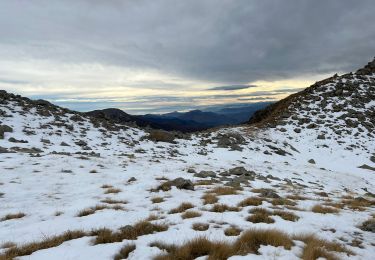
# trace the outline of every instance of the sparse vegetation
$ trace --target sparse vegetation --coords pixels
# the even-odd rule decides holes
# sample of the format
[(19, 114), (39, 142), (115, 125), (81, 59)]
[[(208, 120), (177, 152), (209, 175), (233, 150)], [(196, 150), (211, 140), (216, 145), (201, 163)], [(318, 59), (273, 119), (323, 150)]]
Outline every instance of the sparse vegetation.
[(299, 218), (298, 216), (291, 212), (280, 210), (276, 210), (271, 213), (274, 215), (280, 216), (280, 217), (285, 220), (294, 222), (298, 220)]
[(371, 232), (375, 233), (375, 216), (372, 216), (374, 217), (365, 221), (361, 224), (360, 229), (362, 229), (362, 230)]
[(153, 204), (158, 203), (164, 202), (164, 198), (160, 197), (155, 197), (151, 198), (152, 203), (155, 203)]
[(87, 216), (93, 214), (97, 211), (99, 211), (105, 209), (122, 210), (123, 210), (123, 207), (119, 205), (110, 206), (104, 205), (96, 205), (96, 206), (84, 209), (79, 212), (76, 216), (78, 217), (82, 217)]
[(107, 189), (104, 193), (107, 194), (115, 194), (121, 192), (121, 189), (115, 188), (111, 188)]
[(224, 234), (227, 236), (238, 236), (241, 232), (242, 230), (235, 226), (231, 226), (229, 227), (224, 230)]
[(133, 244), (130, 244), (123, 246), (118, 253), (114, 256), (114, 260), (116, 260), (127, 259), (130, 253), (134, 251), (136, 248), (137, 247)]
[(214, 204), (210, 210), (212, 212), (217, 212), (221, 213), (227, 211), (233, 211), (237, 212), (240, 211), (240, 208), (238, 207), (229, 206), (225, 204)]
[(297, 203), (289, 199), (283, 198), (276, 198), (271, 201), (272, 205), (276, 206), (277, 205), (284, 205), (293, 206), (297, 205)]
[(243, 200), (239, 203), (238, 204), (239, 207), (256, 206), (258, 206), (262, 204), (263, 200), (261, 198), (257, 197), (251, 197), (247, 198)]
[(121, 230), (115, 232), (111, 230), (107, 229), (102, 229), (98, 230), (94, 233), (97, 237), (94, 240), (94, 244), (101, 244), (119, 242), (123, 241), (124, 239), (131, 240), (135, 240), (139, 236), (156, 233), (156, 232), (160, 232), (168, 230), (168, 226), (164, 224), (154, 224), (146, 220), (142, 221), (138, 222), (132, 226), (125, 226), (119, 229)]
[(194, 205), (190, 203), (186, 202), (182, 203), (178, 206), (179, 207), (173, 209), (169, 211), (169, 214), (172, 214), (181, 213), (189, 209), (194, 208)]
[(201, 198), (203, 199), (203, 203), (204, 205), (209, 204), (213, 204), (218, 202), (218, 200), (217, 196), (211, 193), (206, 193), (208, 194), (204, 194)]
[(313, 260), (323, 258), (327, 260), (336, 260), (340, 258), (335, 255), (334, 252), (338, 252), (345, 253), (348, 255), (353, 255), (353, 252), (347, 249), (343, 246), (337, 243), (331, 242), (321, 239), (317, 238), (312, 235), (304, 235), (300, 236), (296, 236), (295, 239), (303, 241), (305, 244), (301, 258), (304, 260)]
[(203, 223), (195, 223), (192, 225), (192, 229), (196, 231), (204, 231), (208, 230), (209, 226), (209, 224)]
[(197, 211), (194, 211), (190, 210), (185, 212), (180, 216), (184, 219), (193, 218), (199, 217), (203, 214)]
[(103, 203), (110, 204), (126, 204), (129, 202), (125, 200), (116, 200), (111, 198), (107, 198), (100, 201)]
[(263, 210), (258, 210), (251, 215), (246, 218), (247, 221), (254, 223), (265, 223), (270, 224), (275, 222), (275, 220), (274, 219), (270, 217), (270, 215), (267, 210), (261, 211)]
[(237, 192), (243, 189), (240, 187), (221, 186), (220, 186), (211, 190), (210, 193), (213, 193), (217, 195), (217, 196), (228, 195), (235, 195), (239, 193)]
[(246, 255), (252, 253), (256, 254), (261, 245), (281, 246), (288, 250), (292, 247), (293, 243), (290, 237), (282, 232), (274, 230), (249, 230), (245, 232), (232, 243), (224, 242), (213, 242), (203, 237), (197, 238), (190, 241), (181, 246), (178, 247), (174, 245), (170, 246), (164, 246), (164, 248), (167, 252), (167, 254), (161, 254), (153, 259), (157, 260), (194, 259), (203, 256), (208, 256), (208, 260), (224, 260), (236, 255)]
[(311, 211), (315, 213), (326, 214), (338, 213), (340, 211), (337, 208), (329, 207), (321, 205), (316, 205), (312, 207)]
[(0, 255), (0, 259), (7, 260), (17, 258), (15, 257), (30, 255), (35, 252), (39, 250), (50, 248), (58, 246), (67, 241), (79, 238), (90, 235), (83, 231), (67, 231), (60, 235), (47, 237), (40, 242), (34, 242), (26, 244), (19, 246), (14, 246), (10, 248), (2, 255)]
[(1, 218), (0, 221), (5, 221), (14, 219), (18, 219), (22, 218), (26, 216), (27, 215), (21, 212), (18, 213), (8, 214)]

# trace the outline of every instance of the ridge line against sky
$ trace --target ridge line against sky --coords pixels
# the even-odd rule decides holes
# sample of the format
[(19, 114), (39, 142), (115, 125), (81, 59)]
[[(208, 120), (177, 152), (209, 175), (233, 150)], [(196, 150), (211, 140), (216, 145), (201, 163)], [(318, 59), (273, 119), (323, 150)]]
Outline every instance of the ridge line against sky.
[(108, 107), (117, 107), (134, 114), (164, 112), (216, 105), (278, 100), (331, 75), (351, 71), (364, 65), (375, 56), (375, 27), (371, 23), (375, 9), (374, 1), (336, 0), (327, 1), (287, 0), (283, 1), (271, 0), (181, 1), (163, 0), (145, 1), (109, 0), (105, 1), (75, 0), (3, 0), (0, 5), (0, 88), (33, 98), (44, 98), (54, 103), (82, 111)]

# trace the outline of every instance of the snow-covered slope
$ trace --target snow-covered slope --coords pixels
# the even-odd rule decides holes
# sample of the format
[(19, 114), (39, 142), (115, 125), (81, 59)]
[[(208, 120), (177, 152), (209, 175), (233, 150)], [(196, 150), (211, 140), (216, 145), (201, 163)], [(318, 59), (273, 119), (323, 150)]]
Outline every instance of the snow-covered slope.
[[(124, 245), (135, 244), (135, 249), (129, 254), (128, 259), (152, 259), (160, 254), (167, 254), (166, 250), (151, 243), (159, 241), (169, 244), (181, 245), (193, 238), (204, 236), (213, 241), (234, 241), (237, 236), (228, 236), (229, 228), (244, 232), (255, 228), (263, 230), (276, 229), (287, 233), (295, 243), (290, 249), (265, 243), (255, 252), (241, 253), (246, 256), (231, 256), (230, 259), (300, 259), (307, 249), (308, 241), (293, 236), (309, 234), (340, 244), (353, 254), (330, 252), (342, 259), (373, 259), (375, 248), (374, 226), (361, 224), (375, 215), (374, 100), (374, 74), (371, 68), (366, 71), (332, 78), (319, 83), (288, 101), (283, 110), (272, 111), (272, 120), (265, 120), (273, 127), (244, 126), (200, 133), (170, 142), (154, 142), (148, 131), (89, 118), (78, 113), (57, 107), (43, 101), (34, 101), (4, 92), (0, 93), (0, 173), (0, 241), (2, 258), (39, 259), (112, 259)], [(160, 228), (147, 226), (141, 233), (138, 222), (145, 219)], [(267, 219), (254, 212), (259, 207), (268, 209)], [(80, 231), (79, 235), (56, 238), (68, 231)], [(190, 210), (187, 204), (180, 212), (172, 211), (182, 203), (191, 203)], [(322, 209), (315, 205), (327, 207)]]

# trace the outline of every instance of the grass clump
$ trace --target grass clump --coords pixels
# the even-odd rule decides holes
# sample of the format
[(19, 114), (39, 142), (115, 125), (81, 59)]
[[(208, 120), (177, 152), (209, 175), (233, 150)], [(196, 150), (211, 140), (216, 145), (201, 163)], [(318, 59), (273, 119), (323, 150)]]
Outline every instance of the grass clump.
[(285, 220), (294, 222), (298, 220), (299, 218), (298, 216), (291, 212), (280, 210), (275, 210), (274, 212), (273, 210), (273, 215), (276, 215), (280, 217)]
[(122, 191), (120, 190), (122, 189), (114, 188), (110, 188), (108, 189), (103, 193), (108, 194), (116, 194)]
[(66, 231), (61, 235), (53, 236), (44, 238), (42, 242), (33, 242), (18, 246), (14, 246), (10, 248), (2, 255), (0, 255), (0, 259), (7, 260), (22, 256), (30, 255), (35, 252), (41, 250), (58, 246), (67, 241), (84, 237), (85, 236), (90, 235), (83, 231)]
[(97, 231), (95, 235), (97, 236), (94, 241), (94, 244), (104, 244), (109, 243), (120, 242), (125, 239), (130, 240), (134, 240), (138, 237), (144, 235), (151, 234), (168, 230), (168, 226), (163, 224), (154, 224), (146, 220), (139, 221), (135, 225), (131, 226), (130, 225), (122, 227), (119, 231), (114, 232), (108, 229), (101, 229)]
[(276, 221), (270, 216), (278, 216), (287, 221), (296, 221), (300, 218), (298, 216), (291, 212), (280, 210), (271, 211), (263, 208), (253, 208), (248, 212), (254, 214), (250, 216), (245, 220), (252, 222), (253, 223), (266, 223), (271, 224), (269, 223), (273, 223)]
[(317, 205), (313, 206), (311, 210), (315, 213), (326, 214), (338, 213), (340, 211), (337, 208), (329, 207), (321, 205)]
[(231, 226), (229, 227), (224, 230), (224, 234), (227, 236), (238, 236), (241, 232), (242, 230), (237, 227), (233, 226)]
[(204, 231), (208, 230), (209, 226), (209, 224), (205, 223), (195, 223), (192, 225), (192, 229), (196, 231)]
[(128, 244), (130, 245), (126, 245), (122, 247), (118, 253), (114, 256), (114, 260), (116, 260), (127, 259), (130, 253), (134, 251), (136, 248), (137, 247), (133, 244)]
[(300, 236), (296, 236), (295, 239), (303, 241), (305, 244), (302, 254), (301, 258), (304, 260), (313, 260), (322, 258), (328, 260), (336, 260), (341, 259), (335, 255), (335, 252), (345, 253), (348, 255), (353, 255), (353, 252), (347, 249), (343, 246), (337, 243), (333, 242), (329, 242), (325, 240), (317, 238), (313, 235), (304, 235)]
[(181, 246), (167, 246), (166, 248), (167, 254), (162, 254), (154, 258), (156, 260), (195, 259), (206, 255), (208, 260), (225, 260), (232, 256), (239, 255), (246, 255), (252, 253), (257, 253), (261, 245), (282, 246), (287, 249), (292, 248), (293, 243), (289, 236), (279, 231), (273, 230), (249, 230), (245, 232), (232, 243), (226, 242), (213, 242), (204, 237), (195, 238)]
[(97, 211), (105, 209), (121, 210), (125, 209), (122, 206), (118, 205), (111, 206), (103, 205), (96, 205), (96, 206), (84, 209), (77, 213), (79, 214), (75, 215), (78, 217), (82, 217), (94, 214)]
[(240, 208), (238, 207), (229, 206), (225, 204), (214, 204), (210, 210), (212, 212), (216, 212), (221, 213), (227, 211), (233, 211), (237, 212), (240, 211)]
[(197, 211), (193, 211), (191, 210), (189, 211), (184, 212), (181, 216), (183, 219), (194, 218), (199, 217), (203, 214)]
[(365, 221), (361, 224), (360, 229), (364, 231), (367, 231), (375, 233), (375, 217), (371, 218), (373, 219), (369, 219)]
[(169, 211), (169, 214), (173, 214), (180, 213), (184, 212), (189, 209), (194, 208), (194, 205), (188, 202), (183, 202), (185, 203), (181, 203), (178, 207), (173, 209)]
[(275, 220), (274, 219), (270, 217), (270, 215), (264, 213), (258, 212), (256, 213), (251, 215), (246, 218), (247, 221), (254, 223), (265, 223), (270, 224), (275, 222)]
[(18, 213), (10, 214), (8, 214), (6, 215), (0, 219), (0, 221), (5, 221), (14, 219), (18, 219), (22, 218), (26, 216), (27, 215), (21, 212)]
[(238, 206), (241, 207), (254, 206), (258, 206), (262, 204), (263, 200), (261, 198), (257, 197), (250, 197), (248, 198), (247, 198), (238, 203)]
[(223, 186), (219, 186), (211, 190), (210, 193), (214, 193), (215, 194), (218, 196), (227, 195), (235, 195), (239, 193), (237, 192), (243, 189), (240, 187)]
[(129, 202), (125, 200), (117, 200), (109, 198), (108, 198), (101, 200), (102, 203), (111, 204), (126, 204)]
[(283, 198), (276, 198), (271, 201), (272, 205), (276, 206), (277, 205), (284, 205), (293, 206), (297, 205), (297, 203), (289, 199)]
[(160, 197), (153, 197), (155, 198), (151, 198), (151, 202), (155, 204), (158, 203), (164, 202), (164, 198)]
[(217, 203), (219, 199), (218, 199), (216, 195), (211, 193), (206, 193), (208, 194), (205, 194), (200, 198), (203, 199), (203, 203), (204, 205)]
[(363, 211), (364, 210), (369, 207), (375, 206), (375, 201), (373, 200), (368, 200), (362, 197), (356, 197), (358, 198), (344, 199), (340, 202), (345, 206), (353, 210)]

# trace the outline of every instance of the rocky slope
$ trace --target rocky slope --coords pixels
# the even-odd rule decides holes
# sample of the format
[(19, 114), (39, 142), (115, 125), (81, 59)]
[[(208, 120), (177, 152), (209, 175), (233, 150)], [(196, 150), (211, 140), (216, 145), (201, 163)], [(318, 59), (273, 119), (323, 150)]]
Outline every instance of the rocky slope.
[[(212, 256), (213, 252), (223, 252), (219, 250), (209, 250), (195, 254), (195, 258), (211, 255), (211, 259), (314, 259), (318, 257), (329, 259), (372, 259), (375, 246), (375, 184), (374, 132), (372, 127), (374, 123), (374, 83), (373, 63), (355, 73), (332, 78), (318, 83), (301, 93), (292, 96), (259, 113), (251, 120), (256, 125), (247, 125), (178, 136), (162, 131), (151, 131), (114, 123), (58, 107), (42, 100), (36, 101), (0, 91), (0, 259), (126, 259), (175, 259), (178, 252), (191, 252), (178, 247), (195, 238), (203, 236), (210, 240), (205, 246), (214, 247), (216, 241), (226, 241), (227, 256), (219, 258)], [(241, 251), (234, 247), (240, 242), (247, 247)], [(193, 259), (193, 253), (180, 259)], [(271, 233), (275, 229), (284, 233)], [(261, 244), (255, 247), (255, 240)], [(270, 235), (275, 239), (267, 240)]]

